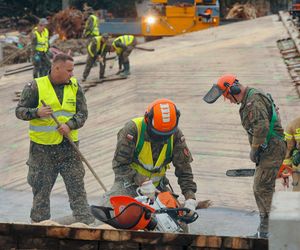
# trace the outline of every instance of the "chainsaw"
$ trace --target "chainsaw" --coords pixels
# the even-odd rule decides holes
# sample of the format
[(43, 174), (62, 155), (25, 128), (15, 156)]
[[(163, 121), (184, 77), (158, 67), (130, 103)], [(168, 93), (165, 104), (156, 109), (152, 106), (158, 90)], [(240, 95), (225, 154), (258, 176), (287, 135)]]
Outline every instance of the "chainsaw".
[(197, 220), (199, 216), (196, 212), (190, 210), (190, 209), (178, 206), (178, 202), (177, 201), (170, 192), (161, 192), (156, 195), (154, 199), (150, 199), (149, 197), (143, 195), (139, 195), (135, 198), (127, 196), (114, 196), (110, 197), (110, 201), (113, 207), (91, 206), (91, 210), (95, 218), (118, 229), (138, 230), (164, 232), (170, 232), (174, 233), (179, 232), (186, 232), (187, 225)]

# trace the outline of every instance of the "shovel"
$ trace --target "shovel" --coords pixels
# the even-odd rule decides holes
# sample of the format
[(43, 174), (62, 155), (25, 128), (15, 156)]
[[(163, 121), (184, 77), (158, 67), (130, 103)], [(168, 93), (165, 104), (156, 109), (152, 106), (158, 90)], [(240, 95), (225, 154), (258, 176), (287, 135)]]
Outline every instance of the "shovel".
[[(79, 150), (79, 149), (72, 139), (71, 139), (69, 135), (65, 135), (65, 136), (69, 141), (70, 143), (73, 147), (81, 159), (87, 166), (94, 176), (98, 182), (105, 192), (107, 191), (106, 187), (105, 186), (100, 179), (89, 163)], [(51, 116), (59, 128), (61, 126), (60, 122), (57, 119), (52, 113)], [(47, 105), (42, 99), (41, 102), (44, 105), (42, 106), (47, 106)]]

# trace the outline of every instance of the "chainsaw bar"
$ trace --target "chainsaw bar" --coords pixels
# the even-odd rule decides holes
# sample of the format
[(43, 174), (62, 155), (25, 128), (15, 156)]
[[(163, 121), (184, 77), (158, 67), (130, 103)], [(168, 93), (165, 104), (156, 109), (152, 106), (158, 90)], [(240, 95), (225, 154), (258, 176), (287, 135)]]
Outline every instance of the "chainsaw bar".
[(226, 171), (226, 176), (233, 177), (249, 177), (254, 175), (255, 171), (254, 167), (249, 169), (231, 169)]

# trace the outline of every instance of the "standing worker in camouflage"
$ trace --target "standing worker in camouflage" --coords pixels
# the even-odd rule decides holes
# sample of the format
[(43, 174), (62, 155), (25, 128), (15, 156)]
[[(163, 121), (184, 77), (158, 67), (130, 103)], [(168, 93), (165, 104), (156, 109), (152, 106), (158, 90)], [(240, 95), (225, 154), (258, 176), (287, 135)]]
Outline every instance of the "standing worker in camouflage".
[[(79, 156), (68, 140), (64, 135), (69, 135), (72, 140), (78, 145), (78, 129), (83, 126), (87, 118), (88, 114), (86, 102), (82, 89), (73, 76), (74, 63), (73, 58), (68, 55), (60, 54), (54, 58), (50, 74), (43, 77), (34, 79), (34, 81), (27, 84), (24, 89), (16, 109), (16, 117), (22, 120), (29, 121), (29, 127), (30, 147), (29, 158), (27, 162), (29, 169), (27, 180), (32, 189), (33, 195), (33, 204), (30, 216), (33, 222), (39, 222), (50, 218), (50, 194), (59, 173), (62, 176), (68, 193), (70, 205), (74, 217), (76, 221), (88, 224), (92, 223), (94, 219), (90, 212), (85, 190), (84, 185), (84, 177), (85, 171)], [(50, 117), (51, 113), (55, 116), (62, 125), (57, 128), (55, 121)], [(48, 106), (43, 106), (41, 102), (43, 100)]]
[[(293, 182), (292, 183), (293, 187), (293, 191), (300, 191), (300, 116), (289, 123), (284, 133), (285, 135), (285, 139), (287, 143), (287, 149), (284, 161), (283, 162), (282, 166), (280, 169), (280, 173), (282, 175), (291, 173), (292, 175)], [(278, 176), (281, 177), (280, 175)]]
[(108, 33), (103, 33), (105, 34), (93, 37), (88, 45), (88, 52), (86, 65), (83, 73), (82, 82), (86, 81), (91, 69), (96, 61), (98, 58), (98, 60), (100, 64), (99, 78), (102, 79), (104, 78), (105, 69), (106, 65), (107, 41), (109, 37)]
[(92, 12), (94, 11), (90, 8), (88, 11), (89, 15), (90, 14), (85, 24), (85, 27), (83, 33), (83, 38), (89, 38), (89, 39), (94, 37), (99, 36), (99, 20), (97, 15)]
[(237, 104), (242, 104), (239, 111), (242, 125), (247, 132), (251, 149), (250, 154), (250, 160), (256, 164), (253, 189), (260, 216), (260, 224), (257, 232), (255, 236), (258, 237), (268, 238), (268, 232), (269, 216), (271, 205), (272, 197), (275, 190), (275, 182), (278, 171), (283, 161), (286, 150), (286, 145), (283, 139), (284, 135), (280, 120), (278, 111), (270, 95), (267, 95), (253, 88), (246, 87), (239, 83), (235, 75), (229, 74), (219, 77), (217, 84), (213, 85), (212, 89), (202, 98), (209, 103), (213, 103), (222, 95), (232, 103)]
[(39, 77), (46, 76), (50, 70), (51, 64), (49, 56), (49, 32), (46, 26), (48, 22), (46, 18), (41, 18), (39, 21), (38, 26), (35, 27), (32, 32), (31, 40), (32, 62), (34, 67), (33, 70), (33, 78), (37, 78)]
[(105, 194), (106, 204), (109, 205), (109, 197), (119, 195), (125, 195), (133, 197), (137, 196), (136, 189), (146, 181), (151, 180), (157, 189), (161, 191), (169, 191), (169, 182), (166, 176), (166, 172), (170, 167), (171, 161), (175, 168), (175, 174), (178, 179), (178, 183), (185, 198), (185, 206), (194, 212), (196, 208), (195, 194), (197, 190), (196, 184), (193, 180), (193, 175), (191, 166), (192, 156), (187, 146), (184, 135), (178, 127), (180, 113), (175, 104), (171, 101), (167, 99), (158, 99), (149, 105), (144, 116), (133, 119), (127, 123), (118, 133), (117, 144), (113, 160), (113, 169), (115, 176), (115, 180), (111, 190)]
[(117, 37), (112, 43), (111, 50), (116, 52), (119, 65), (119, 71), (116, 73), (121, 75), (122, 76), (126, 76), (130, 75), (130, 69), (129, 56), (134, 48), (137, 44), (136, 38), (132, 35), (125, 35)]

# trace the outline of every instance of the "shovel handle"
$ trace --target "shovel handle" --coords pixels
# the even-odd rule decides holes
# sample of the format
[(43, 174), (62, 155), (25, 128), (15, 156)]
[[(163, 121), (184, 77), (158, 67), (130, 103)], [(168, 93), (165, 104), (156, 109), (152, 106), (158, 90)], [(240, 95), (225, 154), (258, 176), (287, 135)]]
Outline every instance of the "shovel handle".
[[(69, 135), (65, 135), (65, 136), (73, 147), (81, 159), (87, 166), (94, 176), (98, 182), (105, 192), (107, 191), (106, 187), (105, 186), (96, 173), (93, 169), (92, 167), (87, 160), (80, 151), (77, 146), (74, 142), (70, 137)], [(51, 114), (52, 119), (54, 120), (58, 127), (62, 126), (61, 125), (61, 124), (53, 114)], [(42, 99), (41, 102), (44, 105), (42, 106), (47, 106), (47, 105)]]

